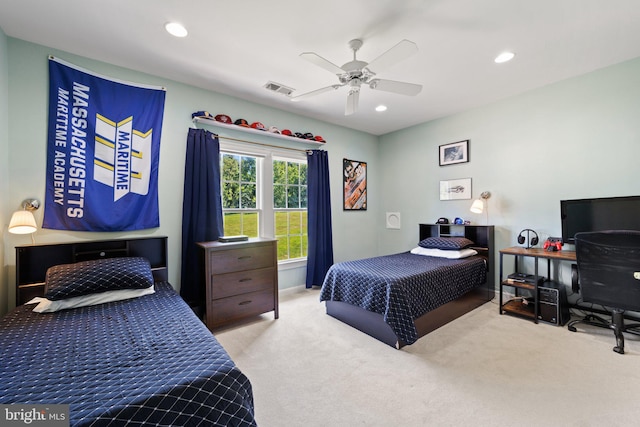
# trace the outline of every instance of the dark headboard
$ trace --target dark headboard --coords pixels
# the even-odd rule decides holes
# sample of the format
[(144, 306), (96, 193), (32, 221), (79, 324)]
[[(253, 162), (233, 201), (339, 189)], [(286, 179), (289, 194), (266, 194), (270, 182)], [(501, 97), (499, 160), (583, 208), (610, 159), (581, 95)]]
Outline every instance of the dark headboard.
[(465, 237), (473, 241), (475, 245), (481, 248), (489, 248), (493, 249), (494, 243), (494, 226), (468, 225), (446, 224), (420, 224), (419, 237), (422, 240), (428, 237)]
[(118, 257), (144, 257), (150, 262), (155, 281), (168, 281), (167, 260), (167, 237), (140, 238), (94, 241), (82, 241), (70, 243), (21, 246), (16, 246), (16, 305), (20, 305), (37, 296), (43, 296), (45, 279), (48, 268), (55, 265), (72, 263), (89, 260)]
[(465, 237), (474, 242), (475, 244), (473, 248), (477, 250), (479, 254), (487, 259), (488, 275), (488, 279), (487, 284), (490, 289), (494, 289), (495, 283), (495, 258), (494, 235), (494, 226), (445, 224), (419, 224), (419, 239), (422, 240), (428, 237)]

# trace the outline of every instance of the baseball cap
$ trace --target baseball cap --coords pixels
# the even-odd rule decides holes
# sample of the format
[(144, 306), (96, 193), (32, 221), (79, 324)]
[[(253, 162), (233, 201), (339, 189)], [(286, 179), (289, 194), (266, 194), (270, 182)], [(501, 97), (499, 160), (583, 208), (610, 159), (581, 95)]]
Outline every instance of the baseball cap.
[(284, 135), (291, 136), (293, 136), (292, 132), (288, 129), (284, 129), (281, 133)]
[(260, 122), (254, 122), (249, 126), (252, 128), (259, 130), (266, 131), (266, 129), (264, 125)]
[(199, 118), (214, 119), (214, 118), (209, 112), (205, 111), (197, 111), (193, 113), (192, 114), (192, 119), (197, 117)]
[(325, 143), (326, 141), (319, 135), (317, 135), (314, 137), (315, 141)]
[(303, 135), (303, 137), (306, 139), (314, 139), (314, 135), (311, 133), (308, 132)]
[(245, 119), (238, 119), (233, 123), (236, 125), (246, 127), (250, 127), (248, 123)]
[(268, 128), (268, 132), (279, 134), (281, 133), (275, 126), (271, 126)]
[(302, 138), (302, 139), (306, 138), (303, 136), (305, 135), (300, 132), (295, 132), (295, 136), (298, 138)]
[(230, 124), (234, 123), (233, 122), (233, 120), (227, 115), (221, 114), (219, 114), (215, 116), (215, 120), (219, 122)]

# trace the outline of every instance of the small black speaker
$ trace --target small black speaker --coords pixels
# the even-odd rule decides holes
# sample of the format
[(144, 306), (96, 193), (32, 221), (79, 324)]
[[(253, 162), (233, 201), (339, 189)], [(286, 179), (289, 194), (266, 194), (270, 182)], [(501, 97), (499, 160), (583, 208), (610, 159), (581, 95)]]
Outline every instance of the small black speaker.
[(539, 300), (539, 309), (538, 320), (555, 325), (562, 326), (568, 321), (570, 317), (565, 286), (552, 281), (547, 281), (538, 286)]

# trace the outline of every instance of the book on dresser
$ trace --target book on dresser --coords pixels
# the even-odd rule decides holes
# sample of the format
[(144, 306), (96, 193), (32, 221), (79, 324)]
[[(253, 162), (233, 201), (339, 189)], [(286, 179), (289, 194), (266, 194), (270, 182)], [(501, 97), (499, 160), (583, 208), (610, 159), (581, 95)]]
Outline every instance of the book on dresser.
[(248, 241), (248, 236), (244, 235), (235, 235), (231, 236), (220, 236), (217, 240), (224, 243), (235, 242), (244, 241)]
[(206, 291), (206, 308), (205, 319), (207, 327), (211, 330), (244, 319), (272, 311), (276, 320), (278, 316), (278, 280), (277, 257), (277, 240), (269, 238), (250, 238), (246, 241), (226, 242), (213, 241), (197, 243), (201, 253), (201, 279)]

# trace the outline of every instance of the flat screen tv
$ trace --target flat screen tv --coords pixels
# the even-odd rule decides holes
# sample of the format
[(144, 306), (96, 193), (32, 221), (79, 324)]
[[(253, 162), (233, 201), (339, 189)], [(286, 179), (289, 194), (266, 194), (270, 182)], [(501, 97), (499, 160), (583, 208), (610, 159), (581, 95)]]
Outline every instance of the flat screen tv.
[(574, 234), (581, 232), (612, 230), (640, 230), (640, 196), (630, 196), (628, 197), (618, 197), (583, 199), (569, 200), (561, 200), (560, 204), (561, 212), (562, 238), (565, 243), (575, 244)]

